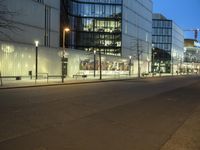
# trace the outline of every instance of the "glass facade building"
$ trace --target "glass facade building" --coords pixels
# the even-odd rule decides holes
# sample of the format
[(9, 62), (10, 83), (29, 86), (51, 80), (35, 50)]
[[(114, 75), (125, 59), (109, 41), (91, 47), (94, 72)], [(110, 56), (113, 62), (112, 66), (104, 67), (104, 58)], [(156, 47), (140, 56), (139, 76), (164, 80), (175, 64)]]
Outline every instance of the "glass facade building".
[(184, 35), (182, 29), (173, 22), (173, 21), (166, 18), (160, 14), (154, 14), (153, 17), (153, 25), (152, 42), (153, 46), (152, 53), (152, 69), (154, 72), (158, 72), (169, 73), (173, 71), (174, 65), (180, 63), (178, 62), (182, 61), (184, 49), (183, 42), (184, 44)]
[(68, 25), (71, 31), (68, 36), (66, 44), (67, 47), (80, 50), (89, 51), (99, 51), (103, 54), (121, 56), (121, 43), (122, 35), (121, 37), (122, 23), (122, 0), (62, 0), (61, 5), (61, 11), (65, 13), (61, 13), (61, 29)]
[[(142, 73), (146, 73), (151, 71), (150, 65), (151, 59), (151, 55), (152, 35), (152, 12), (153, 4), (152, 0), (123, 0), (123, 5), (122, 26), (122, 56), (126, 57), (131, 56), (132, 56), (133, 60), (133, 73), (136, 74), (139, 72)], [(139, 57), (139, 62), (138, 59), (138, 55)]]
[[(152, 0), (139, 1), (137, 0), (61, 0), (61, 32), (60, 41), (62, 46), (63, 41), (62, 40), (63, 30), (66, 26), (70, 28), (70, 32), (66, 34), (66, 39), (65, 43), (69, 53), (69, 51), (77, 52), (77, 54), (79, 49), (83, 54), (89, 53), (93, 54), (94, 51), (100, 52), (108, 59), (108, 55), (115, 56), (116, 62), (119, 66), (114, 68), (120, 68), (120, 63), (126, 60), (126, 62), (131, 60), (129, 60), (130, 57), (132, 62), (129, 66), (130, 74), (137, 74), (139, 71), (139, 67), (141, 73), (145, 72), (150, 71), (149, 67), (149, 63), (151, 60), (152, 26), (152, 10), (153, 4)], [(139, 59), (137, 58), (139, 53)], [(119, 70), (121, 69), (114, 69)]]

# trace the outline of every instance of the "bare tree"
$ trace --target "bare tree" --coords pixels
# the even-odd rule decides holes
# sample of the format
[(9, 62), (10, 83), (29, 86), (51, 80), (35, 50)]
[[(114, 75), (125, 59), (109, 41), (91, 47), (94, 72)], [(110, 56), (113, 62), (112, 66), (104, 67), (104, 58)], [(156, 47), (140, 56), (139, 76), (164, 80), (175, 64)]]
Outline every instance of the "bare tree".
[(16, 24), (13, 20), (13, 17), (17, 15), (18, 15), (18, 13), (13, 11), (10, 11), (7, 7), (5, 3), (3, 3), (7, 0), (0, 0), (0, 35), (2, 35), (10, 39), (11, 39), (9, 35), (5, 32), (9, 31), (13, 32), (17, 30), (21, 30)]

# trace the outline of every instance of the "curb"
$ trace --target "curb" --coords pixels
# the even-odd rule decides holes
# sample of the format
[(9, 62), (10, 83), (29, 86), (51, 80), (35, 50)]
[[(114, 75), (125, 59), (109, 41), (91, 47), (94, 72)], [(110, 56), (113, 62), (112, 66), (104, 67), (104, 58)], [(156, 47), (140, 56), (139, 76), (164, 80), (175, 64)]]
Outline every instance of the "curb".
[(0, 90), (14, 89), (27, 88), (31, 88), (44, 87), (59, 86), (75, 85), (80, 84), (92, 84), (104, 82), (122, 81), (132, 80), (133, 81), (138, 81), (142, 80), (155, 79), (166, 78), (185, 77), (195, 77), (193, 76), (189, 76), (182, 75), (178, 76), (162, 76), (146, 77), (142, 77), (139, 79), (136, 77), (121, 79), (115, 79), (99, 80), (88, 81), (78, 82), (60, 83), (50, 84), (52, 83), (48, 84), (44, 84), (36, 85), (38, 84), (32, 85), (22, 85), (16, 86), (4, 87), (0, 87)]
[(110, 82), (117, 81), (132, 80), (140, 80), (142, 79), (133, 78), (129, 78), (127, 79), (118, 79), (102, 80), (87, 81), (79, 82), (64, 83), (60, 83), (50, 84), (52, 83), (48, 84), (46, 84), (36, 85), (38, 84), (34, 85), (23, 85), (25, 86), (21, 85), (17, 86), (4, 87), (0, 87), (0, 90), (13, 89), (28, 88), (44, 87), (59, 86), (75, 85), (78, 84), (92, 84), (104, 82)]

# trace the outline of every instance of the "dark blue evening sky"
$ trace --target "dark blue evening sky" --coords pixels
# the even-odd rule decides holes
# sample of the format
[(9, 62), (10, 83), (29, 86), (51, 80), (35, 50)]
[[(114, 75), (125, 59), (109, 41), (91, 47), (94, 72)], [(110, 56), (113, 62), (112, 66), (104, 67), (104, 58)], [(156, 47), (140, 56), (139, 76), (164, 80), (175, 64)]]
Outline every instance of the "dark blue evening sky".
[[(161, 13), (169, 19), (171, 19), (178, 25), (183, 29), (187, 29), (200, 28), (200, 0), (153, 0), (154, 4), (154, 12), (159, 13)], [(185, 32), (185, 36), (188, 38), (191, 37), (189, 38), (193, 37), (193, 33), (187, 32)], [(199, 34), (199, 40), (200, 38), (200, 32)]]

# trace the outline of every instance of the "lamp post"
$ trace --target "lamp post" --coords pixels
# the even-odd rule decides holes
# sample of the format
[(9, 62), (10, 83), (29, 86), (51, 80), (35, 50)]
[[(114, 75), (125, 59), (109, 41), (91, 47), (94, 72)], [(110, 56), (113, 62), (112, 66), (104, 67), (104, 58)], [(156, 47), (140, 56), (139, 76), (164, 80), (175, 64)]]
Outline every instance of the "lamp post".
[(152, 76), (154, 76), (154, 71), (155, 65), (154, 67), (155, 63), (155, 56), (157, 53), (155, 51), (155, 46), (152, 42), (152, 59), (151, 68)]
[(183, 74), (183, 62), (184, 56), (181, 56), (180, 61), (180, 74)]
[(150, 71), (149, 67), (150, 65), (150, 61), (149, 57), (147, 57), (148, 67), (147, 65), (148, 69), (148, 74)]
[(65, 32), (70, 32), (70, 29), (68, 28), (64, 28), (63, 31), (63, 47), (62, 60), (61, 66), (62, 65), (61, 67), (63, 68), (61, 68), (62, 72), (62, 83), (64, 83), (64, 61), (65, 55), (64, 57), (65, 53)]
[(38, 78), (38, 49), (39, 41), (35, 41), (36, 55), (35, 59), (36, 58), (35, 64), (36, 62), (35, 67), (35, 80), (39, 79)]
[(162, 74), (161, 68), (161, 64), (163, 64), (163, 61), (159, 60), (159, 75), (161, 78), (161, 72)]
[(94, 77), (96, 77), (96, 50), (94, 50)]
[(193, 61), (192, 60), (191, 55), (192, 57), (191, 53), (188, 53), (187, 66), (187, 75), (189, 75), (191, 68), (189, 65), (189, 62)]
[(102, 80), (102, 68), (101, 55), (101, 50), (99, 50), (99, 59), (100, 71), (100, 80)]
[(174, 65), (173, 67), (174, 64), (173, 59), (173, 55), (172, 57), (172, 77), (174, 74)]
[(131, 76), (131, 69), (132, 59), (131, 61), (132, 57), (133, 56), (129, 56), (129, 76)]
[(200, 68), (198, 64), (197, 68), (197, 72), (199, 75), (200, 71), (199, 73), (200, 69), (199, 71)]
[(0, 80), (1, 86), (3, 86), (1, 73), (0, 71)]
[(195, 66), (194, 68), (194, 62), (192, 62), (192, 67), (191, 65), (192, 70), (192, 74), (194, 74), (194, 70)]
[(171, 59), (172, 69), (171, 67), (172, 72), (172, 76), (174, 76), (174, 58), (176, 55), (176, 54), (172, 52)]
[(141, 51), (139, 49), (139, 40), (137, 40), (137, 52), (138, 66), (138, 79), (140, 79), (140, 74), (141, 70), (140, 63), (140, 59)]

